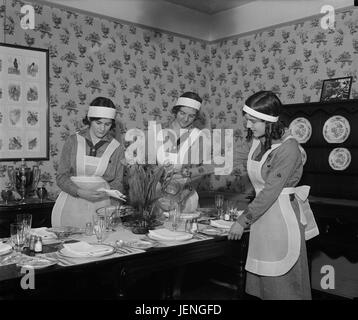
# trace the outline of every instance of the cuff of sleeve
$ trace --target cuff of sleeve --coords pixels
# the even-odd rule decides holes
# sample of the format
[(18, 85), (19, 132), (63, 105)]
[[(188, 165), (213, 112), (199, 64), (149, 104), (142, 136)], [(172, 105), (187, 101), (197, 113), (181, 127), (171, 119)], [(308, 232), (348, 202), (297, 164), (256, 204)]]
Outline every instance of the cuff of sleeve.
[(250, 226), (251, 222), (247, 217), (247, 215), (246, 217), (247, 212), (243, 212), (245, 213), (241, 214), (237, 220), (238, 223), (244, 228), (246, 228)]

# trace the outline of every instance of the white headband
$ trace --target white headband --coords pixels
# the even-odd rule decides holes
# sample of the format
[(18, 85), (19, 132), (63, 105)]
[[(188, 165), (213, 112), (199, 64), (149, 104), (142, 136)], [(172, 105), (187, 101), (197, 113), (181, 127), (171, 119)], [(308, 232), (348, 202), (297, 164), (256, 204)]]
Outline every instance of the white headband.
[(259, 112), (251, 108), (244, 104), (243, 111), (257, 118), (270, 122), (277, 122), (279, 118), (280, 117), (271, 116), (261, 112)]
[(200, 102), (190, 98), (183, 97), (179, 97), (179, 99), (177, 101), (176, 106), (184, 106), (193, 108), (197, 110), (200, 110), (201, 104)]
[(89, 109), (87, 116), (90, 118), (90, 117), (103, 118), (115, 119), (116, 113), (116, 109), (107, 107), (99, 106), (90, 106)]

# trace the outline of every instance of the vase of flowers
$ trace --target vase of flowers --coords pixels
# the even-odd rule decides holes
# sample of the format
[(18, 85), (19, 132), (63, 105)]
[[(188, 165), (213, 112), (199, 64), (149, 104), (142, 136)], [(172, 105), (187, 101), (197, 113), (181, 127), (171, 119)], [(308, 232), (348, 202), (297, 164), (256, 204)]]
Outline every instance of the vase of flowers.
[(161, 194), (160, 182), (163, 180), (165, 173), (164, 167), (146, 164), (143, 165), (135, 163), (127, 166), (127, 170), (128, 196), (129, 205), (135, 209), (135, 213), (131, 217), (130, 224), (133, 232), (143, 234), (147, 233), (149, 229), (155, 225), (157, 219), (156, 201), (160, 198)]

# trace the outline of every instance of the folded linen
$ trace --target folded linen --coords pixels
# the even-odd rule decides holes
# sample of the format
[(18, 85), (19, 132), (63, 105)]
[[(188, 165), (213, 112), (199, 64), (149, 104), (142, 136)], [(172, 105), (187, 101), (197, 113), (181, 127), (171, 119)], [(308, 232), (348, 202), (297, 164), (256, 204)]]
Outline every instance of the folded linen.
[(150, 230), (149, 231), (149, 236), (153, 238), (158, 240), (173, 241), (183, 241), (191, 239), (194, 235), (185, 232), (181, 232), (173, 231), (163, 228), (162, 229)]
[(70, 253), (74, 255), (76, 255), (80, 257), (84, 257), (100, 255), (113, 252), (113, 248), (109, 246), (93, 245), (83, 241), (79, 241), (79, 242), (68, 244), (63, 244), (63, 247)]
[(12, 249), (12, 246), (8, 244), (4, 243), (0, 243), (0, 254), (2, 254), (8, 252)]
[(223, 220), (219, 219), (221, 220), (210, 220), (210, 222), (211, 226), (223, 229), (227, 229), (229, 230), (234, 222), (232, 221), (227, 221)]
[(96, 191), (103, 191), (107, 193), (110, 197), (113, 197), (119, 199), (123, 201), (126, 201), (126, 196), (119, 191), (117, 190), (108, 189), (102, 188), (100, 188)]
[(32, 235), (39, 236), (44, 240), (51, 239), (55, 239), (57, 238), (56, 234), (47, 230), (47, 227), (41, 227), (39, 228), (34, 228), (30, 230), (30, 234)]

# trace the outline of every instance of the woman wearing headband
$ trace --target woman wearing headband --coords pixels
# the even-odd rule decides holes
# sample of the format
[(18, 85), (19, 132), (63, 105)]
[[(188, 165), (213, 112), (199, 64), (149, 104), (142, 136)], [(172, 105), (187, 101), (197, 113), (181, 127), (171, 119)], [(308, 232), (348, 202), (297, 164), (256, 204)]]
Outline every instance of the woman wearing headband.
[(159, 137), (157, 144), (162, 147), (157, 148), (157, 160), (159, 164), (172, 164), (175, 172), (174, 179), (178, 182), (185, 186), (181, 193), (181, 208), (182, 212), (194, 212), (198, 206), (199, 197), (193, 185), (198, 183), (203, 174), (208, 174), (204, 170), (198, 171), (197, 169), (202, 159), (202, 154), (199, 149), (199, 143), (200, 130), (193, 125), (198, 116), (202, 101), (198, 94), (191, 92), (186, 92), (179, 97), (175, 106), (173, 107), (172, 112), (175, 116), (174, 120), (169, 124), (168, 128), (162, 130), (160, 124), (157, 128), (157, 137)]
[(114, 127), (116, 111), (114, 104), (110, 99), (102, 97), (98, 97), (91, 102), (87, 116), (83, 121), (89, 127), (83, 131), (70, 136), (63, 146), (57, 177), (57, 184), (62, 191), (57, 199), (52, 212), (52, 226), (65, 226), (84, 227), (87, 222), (91, 222), (96, 209), (110, 204), (110, 199), (107, 193), (97, 189), (113, 189), (122, 191), (123, 169), (122, 159), (124, 158), (124, 150), (117, 140), (110, 135), (110, 130)]
[(250, 226), (250, 236), (248, 254), (245, 269), (247, 270), (246, 293), (264, 299), (311, 299), (310, 281), (305, 241), (317, 235), (318, 230), (307, 200), (309, 190), (308, 186), (296, 187), (302, 175), (303, 165), (298, 143), (291, 135), (280, 120), (281, 102), (275, 94), (269, 91), (262, 91), (254, 94), (246, 100), (243, 110), (244, 116), (247, 122), (248, 134), (247, 138), (252, 144), (248, 157), (247, 166), (249, 176), (256, 193), (256, 197), (233, 225), (227, 237), (231, 240), (240, 239), (245, 228)]

